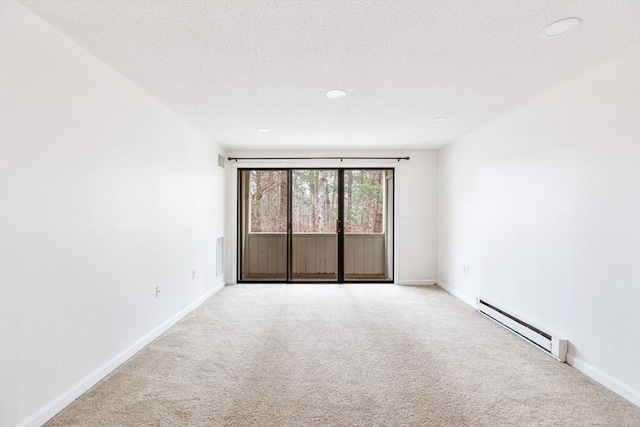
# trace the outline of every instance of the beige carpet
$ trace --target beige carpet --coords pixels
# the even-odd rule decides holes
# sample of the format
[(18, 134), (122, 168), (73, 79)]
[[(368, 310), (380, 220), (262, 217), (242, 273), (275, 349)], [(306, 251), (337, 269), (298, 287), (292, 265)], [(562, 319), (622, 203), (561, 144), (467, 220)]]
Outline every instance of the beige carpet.
[(406, 287), (390, 285), (237, 285), (227, 287), (55, 417), (47, 426), (493, 426), (640, 426), (640, 409), (565, 364), (560, 364), (436, 287)]

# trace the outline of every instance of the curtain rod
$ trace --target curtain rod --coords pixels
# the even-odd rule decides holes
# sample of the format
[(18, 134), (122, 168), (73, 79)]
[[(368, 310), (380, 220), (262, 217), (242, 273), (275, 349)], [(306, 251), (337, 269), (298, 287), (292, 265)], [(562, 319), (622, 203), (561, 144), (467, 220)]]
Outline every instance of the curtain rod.
[(396, 160), (399, 162), (402, 160), (410, 160), (410, 156), (404, 157), (355, 157), (341, 156), (339, 157), (227, 157), (228, 161), (249, 160), (340, 160), (341, 162), (346, 159), (347, 160)]

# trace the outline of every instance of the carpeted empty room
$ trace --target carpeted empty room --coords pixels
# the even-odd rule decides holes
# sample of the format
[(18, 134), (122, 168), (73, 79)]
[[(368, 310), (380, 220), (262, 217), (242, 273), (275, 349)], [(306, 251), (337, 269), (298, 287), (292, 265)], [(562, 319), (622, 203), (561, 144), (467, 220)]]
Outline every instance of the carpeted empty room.
[(397, 427), (640, 426), (640, 0), (0, 0), (0, 427)]
[(640, 422), (640, 409), (566, 364), (560, 363), (499, 326), (435, 286), (357, 285), (245, 285), (229, 285), (52, 419), (46, 426), (174, 426), (178, 425), (213, 426), (526, 426), (637, 426)]

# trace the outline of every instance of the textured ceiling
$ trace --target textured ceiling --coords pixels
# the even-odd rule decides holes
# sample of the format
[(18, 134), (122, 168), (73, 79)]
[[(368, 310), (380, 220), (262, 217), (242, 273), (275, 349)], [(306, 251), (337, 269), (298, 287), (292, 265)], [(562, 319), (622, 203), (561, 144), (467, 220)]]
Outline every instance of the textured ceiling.
[[(436, 148), (456, 139), (583, 70), (640, 40), (640, 1), (487, 0), (457, 1), (242, 1), (238, 0), (196, 1), (45, 1), (21, 0), (22, 4), (227, 148)], [(575, 31), (557, 39), (543, 39), (538, 36), (543, 26), (566, 17), (579, 17), (583, 24)], [(344, 89), (349, 95), (341, 99), (327, 99), (325, 91), (336, 88)], [(433, 117), (450, 116), (448, 122), (434, 123)], [(271, 128), (271, 133), (256, 133), (257, 128)]]

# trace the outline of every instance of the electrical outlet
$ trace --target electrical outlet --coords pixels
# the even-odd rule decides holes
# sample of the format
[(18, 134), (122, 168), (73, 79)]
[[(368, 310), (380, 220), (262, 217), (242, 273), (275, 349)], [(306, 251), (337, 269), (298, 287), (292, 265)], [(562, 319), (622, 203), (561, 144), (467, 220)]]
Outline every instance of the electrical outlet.
[(470, 273), (470, 267), (468, 265), (464, 265), (463, 268), (463, 273), (467, 275), (471, 274)]
[(158, 285), (156, 285), (156, 298), (159, 298), (161, 291), (161, 287)]
[(196, 272), (195, 270), (192, 270), (192, 280), (195, 280)]

